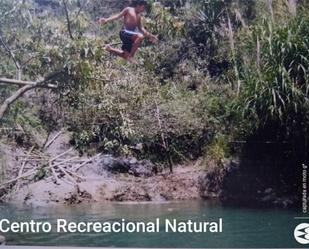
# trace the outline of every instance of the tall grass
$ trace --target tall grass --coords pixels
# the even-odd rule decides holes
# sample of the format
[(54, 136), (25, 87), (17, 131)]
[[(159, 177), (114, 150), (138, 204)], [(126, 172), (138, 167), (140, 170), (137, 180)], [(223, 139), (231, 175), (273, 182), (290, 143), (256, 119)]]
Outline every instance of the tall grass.
[[(250, 36), (251, 44), (246, 44), (247, 50), (238, 52), (244, 58), (241, 64), (241, 76), (243, 83), (241, 94), (238, 104), (238, 108), (242, 113), (243, 117), (252, 121), (256, 129), (268, 129), (269, 139), (274, 139), (292, 141), (299, 145), (306, 145), (308, 140), (309, 114), (309, 40), (308, 34), (309, 30), (309, 16), (305, 14), (300, 14), (284, 25), (277, 25), (265, 19), (260, 24), (255, 26)], [(257, 52), (257, 58), (254, 56)]]

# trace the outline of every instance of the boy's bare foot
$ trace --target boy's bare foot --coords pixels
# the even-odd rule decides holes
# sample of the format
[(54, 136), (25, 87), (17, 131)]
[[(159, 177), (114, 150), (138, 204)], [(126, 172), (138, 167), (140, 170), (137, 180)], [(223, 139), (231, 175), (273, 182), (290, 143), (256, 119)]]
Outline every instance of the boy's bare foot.
[(109, 44), (105, 46), (105, 50), (109, 52), (111, 52), (112, 49), (111, 44), (110, 46)]
[(133, 64), (138, 65), (138, 62), (132, 57), (127, 57), (126, 60)]

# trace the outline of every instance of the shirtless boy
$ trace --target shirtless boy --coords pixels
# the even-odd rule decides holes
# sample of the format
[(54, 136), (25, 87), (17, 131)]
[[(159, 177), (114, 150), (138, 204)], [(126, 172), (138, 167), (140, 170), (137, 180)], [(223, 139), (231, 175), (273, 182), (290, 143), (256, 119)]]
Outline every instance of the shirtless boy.
[(106, 46), (106, 50), (131, 62), (135, 64), (138, 63), (134, 60), (134, 56), (136, 52), (145, 38), (148, 38), (152, 43), (156, 43), (158, 41), (157, 37), (147, 31), (144, 27), (142, 23), (141, 13), (145, 11), (147, 2), (142, 0), (134, 0), (131, 7), (127, 7), (121, 12), (108, 18), (102, 18), (98, 20), (98, 24), (105, 24), (109, 22), (123, 18), (124, 22), (123, 28), (120, 32), (120, 37), (123, 44), (122, 46), (122, 50), (114, 48), (109, 45)]

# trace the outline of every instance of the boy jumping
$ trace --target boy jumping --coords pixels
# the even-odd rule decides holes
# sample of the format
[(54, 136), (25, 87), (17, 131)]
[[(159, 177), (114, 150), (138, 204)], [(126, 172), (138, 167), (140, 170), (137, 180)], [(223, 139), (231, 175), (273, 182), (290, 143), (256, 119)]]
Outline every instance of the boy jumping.
[(145, 37), (149, 39), (153, 43), (157, 43), (158, 40), (157, 37), (147, 31), (144, 27), (142, 23), (141, 13), (145, 11), (147, 2), (142, 0), (133, 0), (132, 7), (128, 7), (118, 14), (112, 16), (108, 18), (102, 18), (98, 20), (98, 24), (105, 24), (109, 22), (123, 18), (124, 22), (123, 28), (120, 32), (120, 38), (123, 44), (122, 46), (122, 50), (114, 48), (109, 45), (107, 45), (105, 49), (111, 53), (121, 57), (127, 60), (132, 63), (137, 64), (137, 63), (134, 59), (134, 55), (140, 46)]

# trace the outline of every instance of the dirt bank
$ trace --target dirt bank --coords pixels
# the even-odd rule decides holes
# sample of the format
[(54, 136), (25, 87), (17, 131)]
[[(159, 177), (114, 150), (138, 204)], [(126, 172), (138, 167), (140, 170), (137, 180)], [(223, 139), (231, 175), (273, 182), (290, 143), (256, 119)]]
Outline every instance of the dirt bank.
[[(3, 193), (3, 201), (36, 206), (44, 206), (54, 204), (65, 205), (84, 203), (111, 201), (163, 201), (196, 199), (200, 198), (199, 189), (199, 178), (203, 171), (198, 162), (189, 162), (184, 165), (175, 165), (174, 173), (170, 174), (167, 170), (158, 171), (155, 165), (148, 161), (139, 161), (134, 158), (115, 158), (110, 155), (99, 155), (87, 164), (83, 163), (88, 161), (92, 157), (80, 156), (76, 150), (72, 149), (69, 141), (71, 136), (65, 132), (57, 137), (57, 133), (51, 135), (51, 139), (56, 138), (44, 151), (44, 156), (36, 152), (29, 157), (29, 149), (13, 149), (15, 146), (2, 145), (1, 150), (3, 159), (1, 163), (5, 165), (5, 176), (4, 183), (26, 173), (36, 170), (34, 174), (20, 179), (4, 186), (2, 189), (7, 191)], [(52, 158), (56, 158), (65, 152), (66, 154), (57, 159), (61, 161), (54, 161), (55, 167), (51, 168)], [(25, 158), (29, 158), (25, 165)], [(19, 171), (23, 166), (23, 172)]]
[[(117, 158), (110, 155), (103, 155), (99, 154), (94, 157), (80, 156), (78, 152), (72, 148), (69, 142), (70, 135), (64, 132), (56, 138), (41, 154), (37, 151), (29, 157), (29, 150), (0, 144), (1, 172), (2, 181), (10, 184), (1, 184), (0, 195), (3, 201), (34, 206), (61, 205), (69, 205), (83, 203), (114, 201), (124, 202), (129, 201), (163, 201), (216, 198), (228, 202), (233, 202), (237, 205), (268, 206), (275, 206), (288, 207), (295, 206), (299, 201), (298, 191), (293, 191), (283, 187), (289, 184), (282, 185), (282, 180), (273, 177), (274, 173), (269, 174), (273, 168), (273, 164), (257, 161), (227, 162), (225, 166), (220, 167), (216, 166), (206, 169), (202, 161), (188, 162), (182, 165), (175, 165), (173, 175), (166, 170), (160, 171), (157, 166), (148, 161), (139, 161), (132, 157)], [(52, 139), (58, 134), (52, 134)], [(25, 165), (25, 157), (28, 161)]]
[(24, 186), (18, 191), (10, 194), (8, 200), (15, 203), (36, 206), (45, 206), (51, 204), (76, 204), (88, 202), (121, 201), (158, 201), (181, 200), (196, 199), (200, 198), (198, 184), (198, 179), (202, 171), (198, 166), (190, 165), (186, 167), (176, 167), (173, 174), (166, 173), (164, 172), (152, 177), (137, 177), (127, 174), (100, 175), (100, 176), (92, 174), (90, 169), (94, 167), (92, 164), (88, 169), (83, 170), (85, 178), (85, 180), (78, 183), (78, 185), (73, 185), (65, 181), (61, 181), (56, 185), (51, 177), (37, 182), (28, 184)]

